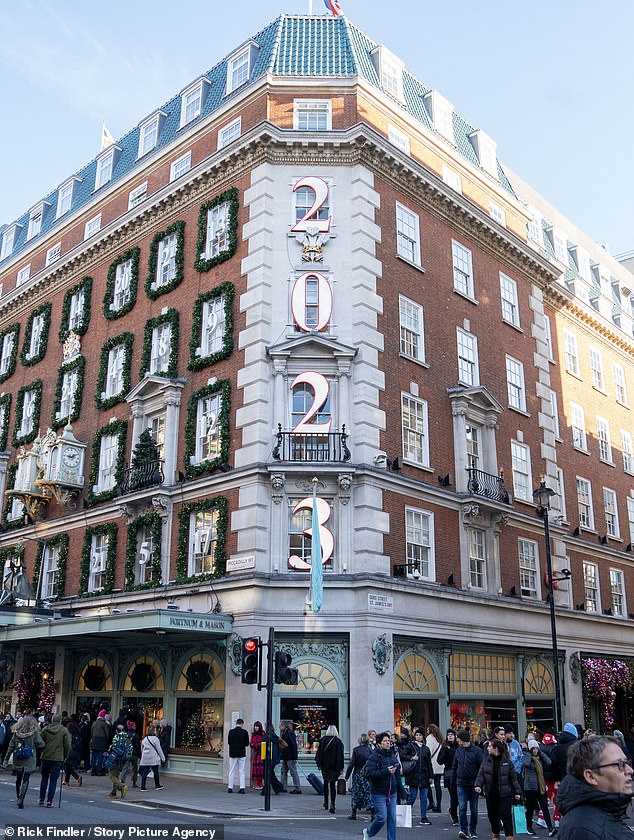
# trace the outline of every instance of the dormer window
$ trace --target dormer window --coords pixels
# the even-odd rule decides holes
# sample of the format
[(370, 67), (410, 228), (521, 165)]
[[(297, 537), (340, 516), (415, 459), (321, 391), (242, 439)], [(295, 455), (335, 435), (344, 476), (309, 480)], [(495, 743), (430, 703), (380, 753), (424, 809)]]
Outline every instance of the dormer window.
[(115, 165), (122, 148), (113, 144), (97, 158), (97, 166), (95, 178), (95, 191), (99, 189), (106, 184), (111, 181)]
[(555, 257), (559, 262), (566, 266), (569, 264), (568, 257), (567, 241), (562, 231), (552, 226), (549, 231)]
[(57, 219), (71, 210), (73, 200), (76, 186), (80, 181), (78, 177), (74, 177), (60, 186), (58, 192), (58, 199), (56, 217)]
[(469, 135), (471, 141), (478, 157), (479, 164), (483, 170), (496, 179), (498, 178), (497, 165), (497, 143), (483, 131), (479, 129)]
[(201, 114), (204, 100), (211, 84), (209, 80), (205, 77), (201, 77), (197, 81), (181, 92), (181, 108), (180, 127), (187, 125)]
[(234, 54), (227, 59), (227, 72), (226, 93), (228, 94), (235, 90), (248, 81), (250, 77), (252, 68), (259, 49), (258, 45), (254, 42), (250, 42)]
[(391, 53), (386, 47), (380, 45), (371, 53), (371, 57), (378, 75), (380, 84), (383, 90), (400, 101), (404, 101), (403, 88), (403, 74), (404, 66), (401, 60)]
[(21, 226), (16, 224), (14, 224), (5, 229), (2, 239), (2, 246), (0, 252), (0, 260), (10, 256), (13, 251), (18, 232)]
[(137, 157), (141, 158), (156, 147), (162, 126), (167, 115), (164, 111), (158, 111), (147, 120), (140, 125), (139, 142), (138, 153)]
[(41, 231), (43, 219), (46, 208), (50, 206), (50, 202), (40, 202), (36, 207), (32, 209), (30, 213), (27, 234), (27, 241), (37, 236)]
[(455, 143), (453, 127), (453, 105), (439, 93), (435, 90), (428, 93), (425, 97), (425, 104), (432, 122), (432, 126), (434, 130), (452, 143)]

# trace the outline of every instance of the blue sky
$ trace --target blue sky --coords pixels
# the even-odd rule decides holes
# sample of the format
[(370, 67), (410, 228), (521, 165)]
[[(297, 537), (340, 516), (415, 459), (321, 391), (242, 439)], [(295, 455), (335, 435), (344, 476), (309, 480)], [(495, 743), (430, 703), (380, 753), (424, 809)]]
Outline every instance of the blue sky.
[[(634, 249), (631, 202), (634, 191), (634, 168), (631, 163), (634, 111), (629, 100), (634, 69), (631, 34), (634, 29), (634, 4), (627, 0), (552, 0), (515, 4), (493, 0), (446, 0), (442, 3), (424, 3), (419, 0), (339, 0), (347, 16), (370, 37), (390, 48), (423, 83), (440, 91), (468, 121), (497, 140), (499, 157), (596, 241), (608, 244), (613, 255)], [(281, 13), (307, 13), (309, 0), (239, 0), (235, 3), (150, 0), (113, 0), (99, 4), (61, 0), (19, 0), (0, 7), (0, 78), (4, 116), (0, 142), (0, 222), (10, 222), (98, 153), (102, 120), (116, 138)], [(313, 0), (313, 13), (325, 11), (322, 0)]]

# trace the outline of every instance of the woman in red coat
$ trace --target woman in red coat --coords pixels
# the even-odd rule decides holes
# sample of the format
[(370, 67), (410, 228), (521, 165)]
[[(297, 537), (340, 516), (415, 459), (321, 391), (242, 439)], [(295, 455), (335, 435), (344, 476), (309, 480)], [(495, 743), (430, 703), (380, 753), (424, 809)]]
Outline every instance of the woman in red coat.
[(250, 742), (251, 752), (251, 785), (257, 789), (261, 789), (263, 785), (264, 767), (264, 763), (261, 757), (261, 745), (264, 738), (263, 728), (261, 722), (257, 721), (253, 725), (253, 730)]

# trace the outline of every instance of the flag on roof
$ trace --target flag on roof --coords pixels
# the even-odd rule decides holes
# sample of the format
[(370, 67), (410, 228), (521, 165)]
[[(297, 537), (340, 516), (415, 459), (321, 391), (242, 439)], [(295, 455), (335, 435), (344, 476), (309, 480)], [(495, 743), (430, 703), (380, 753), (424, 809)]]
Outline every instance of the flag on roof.
[(104, 150), (115, 143), (114, 138), (106, 127), (105, 122), (102, 122), (102, 130), (100, 151)]
[(337, 16), (342, 15), (343, 13), (340, 3), (336, 0), (324, 0), (326, 8), (330, 11), (332, 15)]

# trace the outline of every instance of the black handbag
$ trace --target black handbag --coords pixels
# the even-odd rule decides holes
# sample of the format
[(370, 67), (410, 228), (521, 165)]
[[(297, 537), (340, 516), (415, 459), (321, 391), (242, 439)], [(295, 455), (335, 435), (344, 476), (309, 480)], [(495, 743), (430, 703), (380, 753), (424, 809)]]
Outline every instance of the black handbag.
[(417, 765), (417, 761), (413, 760), (403, 760), (401, 763), (402, 771), (404, 776), (408, 776), (413, 772)]

